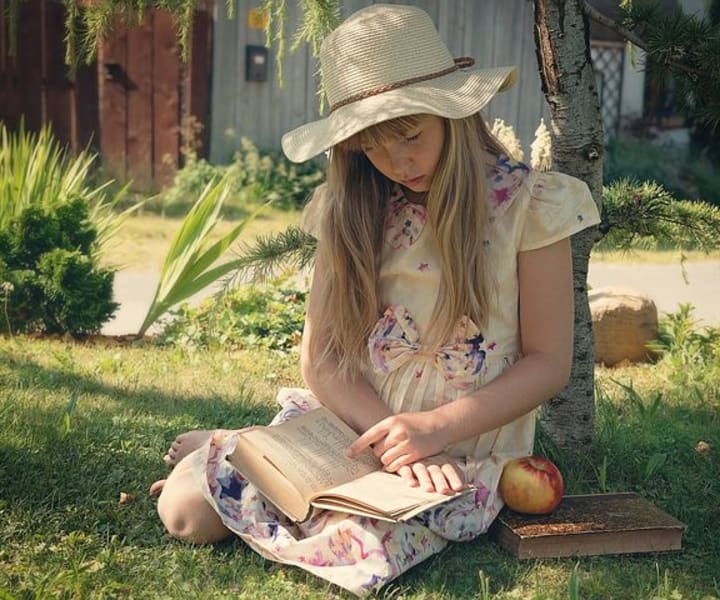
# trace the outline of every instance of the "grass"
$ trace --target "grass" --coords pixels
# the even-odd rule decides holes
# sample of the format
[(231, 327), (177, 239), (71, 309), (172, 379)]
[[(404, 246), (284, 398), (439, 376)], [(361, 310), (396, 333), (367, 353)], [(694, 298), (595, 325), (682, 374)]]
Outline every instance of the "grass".
[[(86, 345), (46, 339), (0, 338), (0, 540), (0, 598), (212, 598), (293, 599), (348, 598), (352, 597), (295, 568), (277, 566), (260, 558), (237, 540), (208, 547), (194, 547), (174, 541), (164, 533), (146, 491), (150, 483), (166, 473), (160, 458), (177, 432), (191, 428), (236, 426), (269, 421), (275, 409), (273, 400), (277, 387), (300, 384), (296, 356), (260, 350), (191, 352), (148, 345)], [(569, 452), (554, 451), (541, 436), (538, 450), (546, 449), (564, 472), (568, 492), (637, 491), (688, 524), (683, 553), (527, 561), (514, 559), (484, 537), (468, 544), (456, 544), (387, 587), (380, 597), (419, 600), (482, 598), (542, 600), (569, 597), (569, 582), (576, 582), (582, 599), (706, 600), (720, 597), (720, 390), (720, 368), (679, 372), (669, 361), (658, 364), (598, 371), (597, 440), (591, 447)], [(693, 449), (700, 439), (710, 444), (710, 455), (702, 455)], [(120, 502), (122, 492), (131, 500)]]
[(690, 261), (720, 260), (720, 250), (714, 252), (708, 253), (696, 250), (682, 252), (676, 249), (660, 250), (647, 250), (637, 249), (630, 251), (606, 251), (594, 250), (591, 255), (591, 261), (601, 263), (614, 263), (633, 264), (637, 263), (646, 264), (679, 264), (684, 256), (685, 260)]
[[(182, 224), (182, 217), (164, 217), (154, 213), (144, 212), (128, 217), (103, 251), (102, 263), (106, 266), (112, 266), (131, 271), (160, 271), (166, 253), (173, 237)], [(287, 226), (295, 224), (299, 221), (299, 211), (294, 211), (268, 207), (263, 213), (250, 222), (241, 235), (240, 240), (252, 241), (258, 235), (265, 235), (284, 230)], [(239, 221), (239, 219), (226, 219), (217, 224), (212, 242), (228, 233)]]

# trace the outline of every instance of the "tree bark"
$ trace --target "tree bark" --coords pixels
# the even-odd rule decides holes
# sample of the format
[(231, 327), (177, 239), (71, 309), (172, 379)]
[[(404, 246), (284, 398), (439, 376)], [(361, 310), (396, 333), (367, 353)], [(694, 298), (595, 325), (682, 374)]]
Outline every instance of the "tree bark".
[[(601, 206), (602, 182), (602, 159), (604, 151), (604, 138), (602, 120), (590, 54), (588, 21), (584, 12), (582, 0), (534, 0), (536, 52), (544, 93), (552, 114), (551, 128), (553, 169), (577, 177), (587, 183), (597, 204)], [(562, 449), (587, 445), (594, 437), (594, 361), (592, 328), (587, 292), (587, 276), (590, 251), (599, 236), (595, 227), (572, 236), (575, 306), (575, 326), (572, 370), (568, 386), (542, 408), (541, 423), (554, 442)]]

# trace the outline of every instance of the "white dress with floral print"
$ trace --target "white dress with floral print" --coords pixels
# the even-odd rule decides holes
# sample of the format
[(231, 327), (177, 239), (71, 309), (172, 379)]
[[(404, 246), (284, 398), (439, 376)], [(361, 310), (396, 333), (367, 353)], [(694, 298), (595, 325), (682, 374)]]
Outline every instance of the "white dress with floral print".
[[(423, 334), (429, 324), (440, 280), (440, 271), (433, 234), (426, 225), (425, 207), (407, 201), (398, 187), (388, 201), (380, 286), (384, 310), (369, 339), (372, 372), (367, 374), (382, 399), (394, 412), (425, 410), (454, 399), (489, 382), (517, 360), (519, 352), (517, 253), (543, 247), (599, 222), (599, 215), (585, 183), (562, 174), (533, 172), (522, 164), (501, 156), (490, 180), (490, 224), (484, 241), (494, 270), (494, 284), (498, 292), (493, 301), (489, 321), (483, 333), (469, 318), (460, 319), (449, 342), (434, 353), (424, 349)], [(216, 432), (205, 446), (192, 455), (196, 472), (207, 498), (229, 528), (267, 559), (301, 567), (358, 595), (367, 595), (446, 546), (449, 541), (466, 541), (484, 533), (503, 505), (496, 491), (504, 463), (512, 457), (531, 453), (536, 417), (534, 411), (499, 429), (449, 447), (449, 453), (459, 458), (467, 479), (478, 491), (431, 510), (406, 523), (395, 524), (334, 512), (316, 510), (306, 522), (293, 524), (260, 495), (255, 488), (230, 468), (224, 457), (234, 448), (235, 436)], [(285, 420), (318, 405), (309, 390), (281, 389), (277, 399), (283, 407), (273, 423)], [(307, 206), (303, 220), (308, 231), (316, 234), (320, 200), (315, 200)]]

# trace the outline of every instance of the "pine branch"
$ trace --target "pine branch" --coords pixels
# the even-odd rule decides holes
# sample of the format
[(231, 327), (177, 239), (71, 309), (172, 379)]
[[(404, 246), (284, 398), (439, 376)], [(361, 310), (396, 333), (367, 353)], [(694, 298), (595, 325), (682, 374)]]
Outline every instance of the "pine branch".
[(625, 179), (614, 182), (603, 189), (603, 222), (600, 229), (607, 235), (599, 244), (599, 248), (627, 250), (640, 247), (670, 247), (684, 250), (697, 249), (709, 253), (720, 248), (720, 208), (701, 201), (676, 200), (656, 182), (639, 182)]
[(273, 235), (259, 236), (252, 245), (244, 244), (238, 258), (235, 262), (237, 269), (226, 283), (226, 288), (231, 287), (248, 280), (252, 281), (265, 280), (275, 275), (282, 266), (286, 266), (298, 271), (305, 269), (313, 263), (316, 249), (316, 239), (297, 226), (290, 226), (284, 231)]

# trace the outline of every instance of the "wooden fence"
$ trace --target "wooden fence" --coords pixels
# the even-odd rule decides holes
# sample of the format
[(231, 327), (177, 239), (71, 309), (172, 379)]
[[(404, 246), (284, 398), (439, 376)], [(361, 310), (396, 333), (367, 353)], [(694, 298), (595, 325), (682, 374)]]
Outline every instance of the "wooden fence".
[[(132, 180), (137, 189), (155, 188), (170, 181), (181, 159), (182, 127), (190, 118), (203, 125), (209, 121), (209, 87), (212, 29), (212, 19), (206, 3), (195, 14), (189, 62), (184, 63), (180, 60), (175, 26), (170, 15), (161, 11), (149, 11), (142, 25), (129, 27), (119, 22), (100, 47), (97, 61), (88, 66), (81, 65), (74, 80), (70, 78), (64, 60), (64, 8), (61, 0), (28, 0), (21, 3), (17, 35), (18, 45), (15, 57), (8, 54), (6, 10), (10, 0), (0, 0), (0, 119), (15, 130), (23, 119), (27, 129), (32, 131), (49, 124), (56, 138), (76, 152), (89, 144), (100, 153), (103, 164), (108, 174), (122, 181)], [(207, 152), (209, 131), (205, 128), (199, 135), (199, 154)]]

